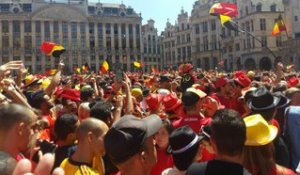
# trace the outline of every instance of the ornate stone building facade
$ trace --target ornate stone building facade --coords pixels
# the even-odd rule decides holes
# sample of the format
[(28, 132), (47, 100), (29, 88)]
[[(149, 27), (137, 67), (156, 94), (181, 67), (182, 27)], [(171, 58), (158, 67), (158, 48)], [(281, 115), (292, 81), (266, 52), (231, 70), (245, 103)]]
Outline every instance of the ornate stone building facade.
[(300, 27), (299, 23), (300, 19), (300, 1), (298, 0), (283, 0), (284, 8), (284, 20), (286, 25), (287, 31), (289, 37), (288, 40), (283, 42), (283, 46), (284, 46), (281, 51), (284, 53), (286, 59), (291, 63), (295, 64), (298, 70), (300, 69), (300, 52), (299, 48), (300, 42)]
[(148, 20), (147, 24), (143, 25), (142, 28), (143, 45), (143, 49), (144, 67), (145, 71), (151, 71), (151, 67), (154, 66), (155, 66), (158, 68), (160, 68), (160, 64), (159, 64), (161, 60), (160, 51), (160, 39), (158, 35), (157, 30), (155, 27), (155, 21), (151, 19), (149, 20)]
[(221, 26), (219, 21), (216, 17), (209, 14), (209, 10), (214, 1), (213, 0), (209, 1), (202, 1), (198, 0), (194, 4), (191, 17), (191, 22), (193, 34), (193, 48), (192, 52), (194, 65), (197, 67), (202, 68), (206, 70), (210, 69), (214, 69), (222, 58), (220, 45), (221, 39), (220, 33), (221, 31)]
[(125, 70), (133, 70), (132, 61), (139, 60), (143, 61), (142, 51), (141, 24), (142, 20), (141, 16), (135, 12), (133, 8), (127, 7), (123, 4), (90, 3), (86, 0), (5, 0), (0, 2), (0, 63), (4, 63), (10, 60), (16, 60), (21, 59), (25, 61), (26, 67), (29, 67), (32, 72), (42, 72), (49, 68), (56, 66), (59, 61), (44, 55), (40, 50), (40, 46), (43, 41), (51, 41), (62, 44), (67, 50), (62, 56), (65, 61), (66, 67), (71, 71), (76, 67), (88, 63), (92, 70), (98, 71), (100, 65), (104, 59), (108, 59), (112, 63), (122, 63)]
[(161, 39), (163, 50), (162, 54), (163, 58), (163, 64), (165, 68), (176, 67), (181, 63), (192, 62), (192, 29), (190, 23), (190, 19), (187, 12), (186, 12), (182, 9), (180, 14), (178, 15), (177, 22), (174, 26), (168, 21), (166, 25), (165, 30), (162, 32)]

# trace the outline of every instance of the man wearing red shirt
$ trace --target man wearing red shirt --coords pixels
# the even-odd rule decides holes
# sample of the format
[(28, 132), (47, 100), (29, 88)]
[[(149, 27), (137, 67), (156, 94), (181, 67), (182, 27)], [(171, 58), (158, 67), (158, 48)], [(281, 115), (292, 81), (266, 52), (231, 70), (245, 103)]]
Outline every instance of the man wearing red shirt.
[(196, 89), (192, 87), (193, 88), (188, 88), (186, 92), (183, 93), (182, 99), (184, 107), (184, 110), (182, 111), (181, 118), (173, 123), (173, 126), (176, 128), (183, 127), (181, 126), (187, 125), (191, 127), (194, 131), (195, 133), (199, 133), (200, 130), (203, 125), (206, 125), (210, 123), (210, 119), (209, 118), (205, 118), (201, 111), (204, 100), (207, 95), (207, 94), (200, 90)]
[(232, 85), (228, 79), (224, 77), (220, 78), (215, 82), (215, 85), (217, 89), (217, 93), (211, 95), (211, 97), (217, 100), (221, 105), (225, 106), (225, 108), (234, 109), (232, 110), (240, 111), (243, 106), (240, 104), (239, 103), (238, 99), (235, 95), (234, 93), (234, 89)]

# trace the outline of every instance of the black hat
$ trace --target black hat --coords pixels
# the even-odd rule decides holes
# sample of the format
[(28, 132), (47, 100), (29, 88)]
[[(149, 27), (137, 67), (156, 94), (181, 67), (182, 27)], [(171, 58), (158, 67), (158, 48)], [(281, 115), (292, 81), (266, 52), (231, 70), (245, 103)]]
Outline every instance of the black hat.
[(174, 130), (171, 134), (169, 138), (169, 143), (168, 152), (172, 154), (173, 156), (173, 160), (176, 167), (180, 170), (186, 170), (188, 167), (193, 161), (198, 151), (199, 146), (200, 142), (204, 137), (205, 136), (199, 136), (188, 126), (184, 126)]
[(171, 82), (172, 80), (170, 75), (166, 74), (162, 75), (161, 75), (159, 79), (159, 82)]
[(274, 108), (277, 106), (280, 100), (280, 97), (275, 95), (272, 95), (270, 91), (266, 89), (267, 88), (263, 86), (258, 88), (254, 91), (253, 90), (252, 97), (249, 99), (248, 104), (248, 105), (251, 110), (258, 111), (266, 110)]
[(277, 106), (277, 108), (283, 108), (289, 105), (289, 104), (291, 100), (286, 97), (281, 93), (280, 92), (277, 92), (273, 94), (281, 99), (280, 100)]
[(119, 121), (115, 123), (107, 133), (104, 140), (104, 144), (107, 154), (111, 160), (115, 163), (122, 163), (126, 161), (141, 150), (146, 138), (155, 134), (162, 126), (162, 122), (158, 115), (151, 115), (145, 118), (140, 119), (132, 115), (127, 115), (122, 117)]

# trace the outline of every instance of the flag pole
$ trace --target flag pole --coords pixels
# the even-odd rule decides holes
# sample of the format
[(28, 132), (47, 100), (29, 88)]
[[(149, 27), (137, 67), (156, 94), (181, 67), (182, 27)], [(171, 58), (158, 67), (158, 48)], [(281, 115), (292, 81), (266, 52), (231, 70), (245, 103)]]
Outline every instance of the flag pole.
[[(231, 20), (233, 24), (234, 24), (240, 29), (236, 31), (239, 31), (237, 32), (245, 33), (253, 38), (260, 43), (263, 44), (261, 40), (256, 37), (251, 33), (248, 31), (244, 29), (242, 29), (242, 27), (235, 22), (236, 21)], [(272, 56), (276, 59), (277, 57), (275, 54), (269, 47), (265, 46), (263, 47), (265, 48), (270, 52)]]

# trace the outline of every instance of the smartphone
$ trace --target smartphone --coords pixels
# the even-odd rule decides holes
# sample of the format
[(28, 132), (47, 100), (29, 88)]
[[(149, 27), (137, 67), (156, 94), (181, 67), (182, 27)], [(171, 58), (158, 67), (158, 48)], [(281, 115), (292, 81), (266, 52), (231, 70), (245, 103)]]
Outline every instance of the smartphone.
[(117, 69), (116, 72), (116, 81), (120, 82), (123, 81), (124, 77), (123, 75), (123, 71), (121, 69)]
[(121, 64), (117, 64), (116, 62), (115, 67), (115, 73), (116, 81), (120, 82), (124, 80), (124, 76), (122, 66)]

